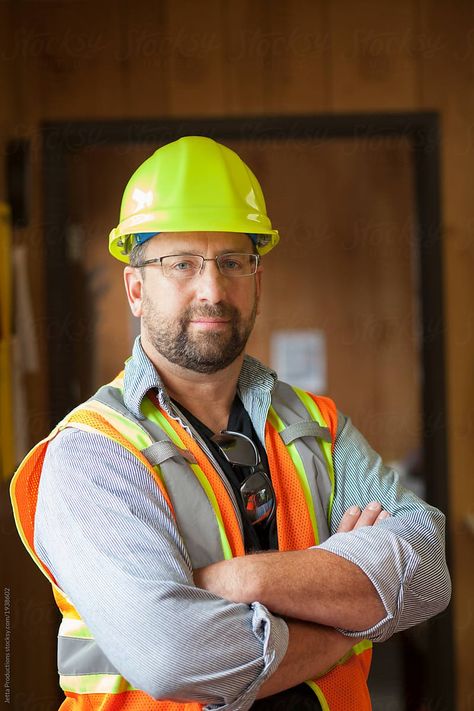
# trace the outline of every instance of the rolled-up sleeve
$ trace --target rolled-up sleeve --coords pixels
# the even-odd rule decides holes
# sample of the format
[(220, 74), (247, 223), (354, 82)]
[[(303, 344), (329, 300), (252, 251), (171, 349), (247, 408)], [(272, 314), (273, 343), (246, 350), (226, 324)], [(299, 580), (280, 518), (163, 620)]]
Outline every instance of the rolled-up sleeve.
[[(397, 472), (386, 466), (349, 419), (341, 415), (344, 424), (336, 439), (334, 450), (334, 459), (336, 486), (331, 518), (331, 537), (319, 546), (357, 564), (371, 580), (385, 607), (386, 615), (377, 625), (361, 633), (343, 629), (344, 634), (356, 636), (364, 635), (374, 641), (382, 641), (397, 632), (424, 621), (445, 609), (450, 600), (451, 584), (445, 557), (445, 517), (439, 510), (429, 505), (401, 486)], [(365, 506), (375, 499), (392, 515), (376, 526), (365, 526), (347, 533), (335, 533), (344, 512), (351, 505)]]
[(127, 681), (154, 698), (199, 701), (209, 709), (248, 709), (254, 701), (260, 685), (275, 671), (286, 652), (288, 641), (288, 628), (284, 621), (272, 615), (261, 604), (247, 605), (228, 602), (194, 585), (192, 566), (172, 513), (147, 469), (124, 448), (99, 434), (66, 429), (52, 441), (47, 451), (39, 490), (35, 532), (35, 545), (39, 556), (52, 572), (60, 586), (71, 599), (108, 659)]

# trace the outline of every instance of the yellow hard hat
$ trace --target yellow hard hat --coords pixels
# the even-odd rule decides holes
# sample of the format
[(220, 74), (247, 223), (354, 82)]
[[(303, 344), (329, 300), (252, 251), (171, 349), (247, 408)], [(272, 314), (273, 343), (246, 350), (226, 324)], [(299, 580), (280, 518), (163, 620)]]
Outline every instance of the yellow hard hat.
[(261, 255), (271, 250), (279, 241), (278, 231), (273, 229), (266, 212), (266, 207), (262, 191), (258, 181), (250, 169), (234, 151), (208, 137), (188, 136), (161, 147), (138, 168), (128, 182), (122, 200), (119, 224), (109, 234), (109, 249), (112, 255), (123, 262), (128, 262), (129, 253), (135, 244), (141, 243), (161, 232), (188, 232), (192, 231), (249, 233)]

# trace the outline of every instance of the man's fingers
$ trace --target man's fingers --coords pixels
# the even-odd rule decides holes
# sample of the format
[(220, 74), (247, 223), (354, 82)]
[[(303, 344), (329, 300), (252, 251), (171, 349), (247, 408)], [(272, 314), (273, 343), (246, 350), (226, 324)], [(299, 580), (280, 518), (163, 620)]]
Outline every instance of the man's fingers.
[(356, 524), (355, 529), (363, 526), (372, 526), (376, 521), (382, 510), (381, 502), (372, 501), (364, 508)]
[(362, 510), (357, 506), (352, 506), (345, 512), (338, 527), (337, 532), (349, 532), (363, 526), (369, 526), (376, 525), (390, 516), (390, 513), (382, 509), (380, 502), (372, 501)]
[(352, 506), (344, 513), (340, 523), (338, 527), (337, 532), (348, 532), (353, 530), (361, 514), (361, 509), (357, 506)]
[(388, 511), (384, 510), (382, 510), (374, 523), (374, 525), (376, 525), (382, 521), (390, 517), (391, 515)]

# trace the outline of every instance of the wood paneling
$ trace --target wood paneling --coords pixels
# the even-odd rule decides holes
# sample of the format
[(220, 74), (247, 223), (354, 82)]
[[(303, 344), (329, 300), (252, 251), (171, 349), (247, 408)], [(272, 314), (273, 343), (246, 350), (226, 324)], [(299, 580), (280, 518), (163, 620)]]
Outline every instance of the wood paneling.
[(474, 5), (469, 2), (457, 2), (453, 5), (424, 0), (421, 4), (421, 28), (427, 47), (436, 47), (436, 51), (425, 51), (421, 58), (423, 106), (437, 106), (442, 114), (442, 148), (443, 167), (442, 184), (444, 223), (444, 268), (446, 303), (450, 472), (450, 527), (453, 559), (454, 589), (454, 630), (456, 642), (456, 666), (458, 681), (458, 709), (464, 711), (474, 708), (474, 688), (470, 658), (474, 636), (474, 566), (465, 563), (473, 559), (474, 539), (466, 524), (466, 517), (474, 511), (474, 482), (470, 464), (473, 458), (474, 424), (473, 408), (474, 386), (474, 280), (474, 204), (472, 196), (472, 168), (474, 160)]
[(397, 2), (380, 2), (376, 0), (333, 0), (329, 5), (331, 49), (330, 59), (332, 111), (367, 111), (398, 110), (413, 108), (417, 105), (416, 16), (416, 2), (412, 0), (401, 0)]
[(271, 12), (267, 14), (268, 24), (268, 32), (262, 37), (261, 48), (265, 68), (266, 92), (265, 109), (271, 113), (320, 112), (330, 109), (326, 72), (330, 46), (330, 38), (327, 13), (325, 3), (320, 0), (282, 0), (273, 4)]
[(170, 74), (169, 93), (170, 111), (176, 116), (207, 115), (217, 115), (225, 113), (224, 84), (224, 38), (222, 34), (222, 12), (220, 0), (207, 0), (205, 6), (192, 0), (183, 0), (176, 2), (169, 0), (168, 7), (169, 37), (171, 41), (170, 58)]
[(6, 137), (10, 139), (28, 139), (30, 144), (30, 174), (24, 185), (29, 206), (29, 221), (26, 226), (14, 231), (14, 244), (20, 243), (28, 246), (28, 275), (35, 321), (34, 325), (40, 353), (41, 371), (25, 375), (24, 382), (28, 397), (28, 418), (24, 425), (30, 436), (31, 443), (44, 436), (48, 421), (47, 382), (45, 375), (47, 359), (45, 339), (41, 336), (48, 327), (48, 319), (44, 307), (43, 239), (41, 215), (41, 156), (39, 123), (43, 117), (38, 92), (38, 57), (47, 43), (44, 35), (38, 33), (30, 20), (29, 11), (33, 11), (32, 3), (0, 3), (0, 8), (7, 18), (6, 24), (0, 23), (0, 32), (6, 32), (5, 44), (2, 43), (4, 57), (0, 64), (0, 75), (7, 74), (11, 94), (2, 103), (9, 113), (10, 119)]
[(268, 85), (265, 70), (265, 41), (268, 3), (263, 0), (230, 0), (222, 4), (222, 16), (223, 20), (222, 33), (224, 45), (224, 91), (226, 114), (250, 115), (262, 113), (265, 109), (265, 104), (268, 93)]
[[(15, 112), (14, 91), (14, 73), (17, 63), (17, 56), (14, 45), (14, 34), (11, 30), (11, 6), (6, 3), (0, 3), (0, 95), (1, 99), (0, 104), (0, 154), (3, 158), (5, 154), (7, 139), (11, 137), (13, 133), (14, 116)], [(5, 171), (1, 169), (0, 174), (0, 200), (6, 200)]]
[(121, 69), (121, 54), (123, 50), (120, 36), (119, 16), (117, 4), (111, 0), (103, 0), (100, 4), (86, 0), (67, 2), (52, 0), (46, 4), (41, 2), (19, 2), (16, 12), (17, 29), (22, 38), (23, 77), (25, 102), (41, 119), (94, 118), (120, 114), (124, 106), (123, 76)]
[[(170, 65), (173, 55), (173, 47), (176, 40), (171, 33), (168, 22), (168, 2), (161, 0), (151, 3), (131, 3), (126, 0), (120, 0), (119, 7), (116, 11), (119, 17), (119, 45), (113, 48), (116, 64), (116, 73), (120, 73), (123, 92), (123, 103), (120, 110), (128, 116), (166, 116), (170, 108)], [(115, 109), (110, 115), (116, 115)]]

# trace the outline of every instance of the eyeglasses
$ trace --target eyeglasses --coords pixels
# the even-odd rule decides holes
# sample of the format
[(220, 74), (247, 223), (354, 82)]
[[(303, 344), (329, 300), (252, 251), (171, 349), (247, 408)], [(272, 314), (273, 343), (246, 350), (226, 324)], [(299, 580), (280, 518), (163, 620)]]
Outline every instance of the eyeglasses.
[(227, 277), (237, 277), (250, 276), (256, 273), (258, 266), (260, 257), (256, 254), (232, 253), (228, 253), (212, 258), (205, 258), (201, 255), (189, 254), (167, 255), (159, 258), (149, 259), (135, 266), (138, 268), (156, 264), (162, 268), (163, 275), (170, 278), (183, 279), (188, 279), (202, 273), (204, 266), (204, 262), (215, 261), (220, 273)]
[(264, 522), (267, 526), (273, 517), (276, 506), (276, 496), (270, 478), (264, 471), (257, 448), (250, 438), (240, 433), (224, 430), (210, 438), (217, 444), (230, 464), (250, 467), (251, 473), (244, 480), (240, 487), (240, 493), (248, 520), (253, 525)]

